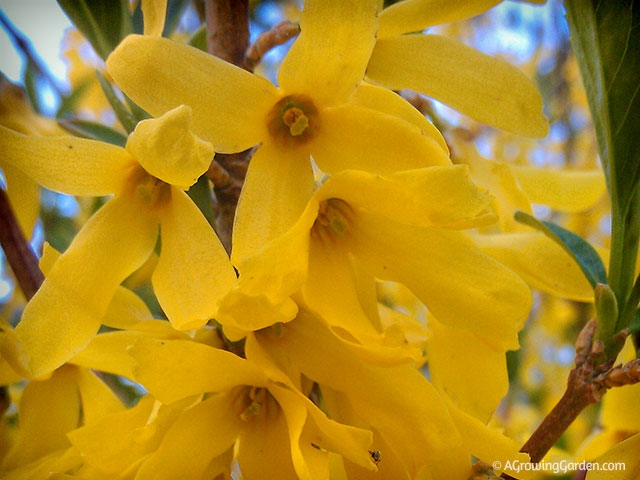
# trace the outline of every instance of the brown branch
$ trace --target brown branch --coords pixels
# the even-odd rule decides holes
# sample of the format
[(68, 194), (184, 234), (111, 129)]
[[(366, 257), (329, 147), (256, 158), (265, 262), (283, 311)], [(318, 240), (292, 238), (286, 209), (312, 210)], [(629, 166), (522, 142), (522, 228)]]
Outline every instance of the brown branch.
[(0, 243), (9, 264), (23, 293), (27, 300), (31, 299), (45, 279), (38, 265), (38, 260), (33, 252), (18, 223), (17, 219), (9, 202), (8, 196), (5, 190), (0, 187)]
[(260, 35), (250, 47), (246, 51), (243, 65), (246, 70), (253, 71), (260, 62), (265, 54), (275, 47), (283, 44), (296, 36), (300, 33), (300, 26), (290, 21), (285, 20)]
[[(249, 44), (249, 13), (248, 0), (205, 0), (205, 12), (207, 49), (209, 53), (237, 66), (242, 67)], [(230, 252), (234, 217), (241, 189), (252, 151), (231, 154), (217, 154), (207, 175), (214, 183), (214, 190), (217, 202), (216, 231), (225, 248)]]
[[(640, 382), (640, 362), (633, 361), (624, 366), (620, 365), (612, 368), (614, 360), (609, 358), (605, 352), (604, 344), (598, 340), (594, 340), (597, 326), (596, 319), (591, 319), (579, 334), (576, 344), (576, 366), (570, 372), (565, 393), (552, 410), (545, 418), (523, 447), (520, 452), (528, 453), (532, 462), (536, 463), (540, 461), (584, 409), (589, 405), (600, 401), (608, 388), (628, 384)], [(622, 336), (626, 336), (626, 332), (621, 332)]]
[(237, 66), (242, 66), (245, 54), (249, 44), (249, 13), (248, 0), (205, 0), (206, 37), (207, 49), (209, 53)]

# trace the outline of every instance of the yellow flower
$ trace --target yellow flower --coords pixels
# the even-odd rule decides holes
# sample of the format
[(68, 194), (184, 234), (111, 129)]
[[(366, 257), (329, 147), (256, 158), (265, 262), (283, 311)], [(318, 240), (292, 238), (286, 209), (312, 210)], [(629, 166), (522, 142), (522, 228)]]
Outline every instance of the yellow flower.
[[(247, 345), (254, 349), (254, 341), (281, 368), (286, 371), (294, 383), (299, 383), (303, 375), (318, 384), (325, 408), (330, 416), (338, 421), (371, 429), (382, 442), (372, 444), (372, 450), (380, 453), (379, 467), (382, 478), (404, 478), (462, 479), (469, 475), (470, 457), (463, 447), (463, 441), (441, 397), (424, 376), (409, 363), (392, 366), (372, 365), (351, 349), (345, 349), (343, 341), (337, 337), (317, 318), (302, 310), (297, 318), (279, 328), (266, 329), (247, 336)], [(369, 478), (364, 470), (354, 467), (355, 478)], [(402, 421), (398, 421), (398, 412), (402, 412)], [(378, 478), (373, 473), (370, 478)]]
[(8, 427), (9, 418), (2, 417), (3, 427), (17, 429), (5, 455), (0, 455), (0, 476), (5, 479), (48, 478), (51, 473), (72, 473), (84, 462), (79, 452), (72, 447), (66, 435), (82, 424), (91, 425), (98, 422), (103, 416), (124, 410), (124, 406), (107, 386), (92, 371), (72, 366), (64, 366), (54, 372), (50, 379), (39, 381), (33, 380), (28, 383), (21, 394), (18, 404), (18, 426)]
[[(294, 479), (326, 478), (328, 452), (336, 452), (369, 469), (376, 469), (368, 451), (372, 433), (330, 420), (277, 368), (256, 343), (247, 342), (246, 360), (234, 354), (192, 341), (142, 339), (130, 348), (136, 379), (156, 398), (175, 412), (167, 424), (138, 436), (135, 448), (139, 453), (139, 458), (133, 458), (127, 453), (128, 443), (113, 446), (107, 454), (99, 450), (104, 441), (104, 427), (115, 420), (110, 418), (104, 425), (78, 431), (70, 435), (72, 443), (87, 456), (88, 461), (109, 471), (118, 468), (135, 466), (137, 479), (212, 478), (231, 469), (234, 456), (243, 477), (248, 480), (265, 478)], [(140, 423), (123, 428), (115, 427), (117, 432), (141, 429), (152, 420), (142, 418)], [(118, 452), (124, 453), (128, 459), (128, 465), (122, 464)], [(114, 436), (113, 443), (117, 444), (121, 441)], [(219, 470), (210, 470), (214, 464)]]
[[(323, 172), (332, 173), (348, 168), (383, 173), (431, 165), (443, 165), (449, 163), (442, 136), (423, 118), (423, 129), (405, 120), (414, 117), (415, 110), (392, 93), (384, 94), (359, 93), (366, 66), (375, 42), (381, 1), (310, 0), (305, 2), (300, 25), (302, 32), (285, 58), (278, 74), (279, 89), (266, 80), (193, 48), (160, 38), (132, 35), (126, 38), (107, 60), (107, 68), (122, 90), (150, 113), (158, 115), (182, 103), (193, 108), (195, 133), (213, 144), (218, 153), (238, 152), (261, 144), (251, 161), (237, 213), (239, 222), (235, 233), (243, 238), (243, 247), (250, 251), (284, 232), (296, 222), (313, 191), (313, 175), (310, 155)], [(368, 92), (379, 90), (370, 86)]]
[(65, 253), (56, 261), (41, 288), (27, 306), (16, 330), (28, 368), (33, 376), (43, 375), (59, 366), (80, 350), (95, 334), (114, 294), (123, 280), (144, 263), (156, 245), (159, 226), (161, 231), (162, 249), (152, 280), (160, 304), (175, 328), (186, 329), (202, 326), (215, 313), (217, 296), (227, 291), (235, 280), (235, 275), (222, 246), (202, 214), (184, 192), (207, 168), (213, 156), (213, 149), (188, 131), (191, 115), (190, 108), (181, 106), (159, 118), (140, 122), (128, 141), (126, 149), (95, 141), (70, 137), (29, 137), (0, 127), (2, 157), (47, 188), (70, 194), (96, 196), (116, 193), (84, 226)]
[(457, 21), (477, 15), (498, 4), (500, 0), (466, 0), (455, 2), (444, 0), (405, 0), (387, 8), (380, 14), (380, 31), (366, 71), (367, 79), (391, 89), (410, 89), (426, 94), (483, 123), (518, 134), (536, 137), (545, 137), (549, 129), (548, 123), (542, 112), (542, 99), (534, 84), (515, 67), (504, 61), (491, 57), (463, 44), (440, 35), (426, 34), (406, 34), (410, 32), (418, 32), (435, 25)]
[[(227, 329), (243, 331), (257, 330), (293, 318), (296, 309), (289, 297), (300, 290), (303, 304), (333, 327), (345, 330), (363, 345), (379, 335), (380, 328), (362, 309), (363, 295), (356, 279), (375, 278), (402, 283), (412, 290), (441, 322), (475, 333), (491, 344), (503, 349), (518, 348), (517, 334), (528, 314), (532, 302), (529, 290), (519, 277), (481, 252), (460, 229), (486, 224), (488, 196), (477, 189), (469, 180), (466, 166), (424, 168), (382, 176), (359, 171), (346, 171), (332, 177), (315, 193), (296, 226), (251, 256), (237, 255), (235, 249), (246, 250), (237, 241), (234, 245), (233, 259), (240, 273), (238, 288), (231, 292), (231, 304), (224, 300), (217, 318)], [(281, 316), (253, 315), (242, 310), (244, 303), (233, 296), (252, 297), (256, 304), (276, 306)]]

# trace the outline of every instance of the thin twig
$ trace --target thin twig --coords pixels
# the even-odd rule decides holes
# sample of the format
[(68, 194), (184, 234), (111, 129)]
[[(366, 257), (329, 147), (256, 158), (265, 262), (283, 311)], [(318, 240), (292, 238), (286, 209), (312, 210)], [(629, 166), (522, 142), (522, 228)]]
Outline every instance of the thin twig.
[(271, 28), (271, 29), (261, 34), (247, 50), (245, 54), (243, 65), (246, 70), (253, 71), (260, 62), (265, 54), (275, 47), (283, 44), (296, 36), (300, 33), (300, 26), (288, 20), (286, 20)]
[(9, 264), (24, 295), (27, 300), (31, 299), (45, 279), (38, 265), (38, 260), (33, 252), (18, 223), (17, 219), (9, 202), (8, 196), (5, 190), (0, 188), (0, 243)]

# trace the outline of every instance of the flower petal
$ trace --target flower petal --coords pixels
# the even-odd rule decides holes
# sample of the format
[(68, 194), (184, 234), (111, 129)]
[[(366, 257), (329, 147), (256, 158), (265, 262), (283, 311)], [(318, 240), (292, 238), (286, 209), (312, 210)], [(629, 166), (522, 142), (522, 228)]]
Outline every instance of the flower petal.
[(100, 196), (119, 192), (126, 178), (128, 168), (133, 162), (130, 154), (120, 147), (102, 142), (69, 136), (41, 137), (24, 135), (0, 126), (0, 140), (2, 161), (14, 166), (43, 186), (51, 190), (72, 195), (93, 196)]
[(453, 228), (465, 228), (476, 226), (486, 212), (490, 198), (485, 192), (480, 191), (476, 185), (472, 183), (466, 166), (433, 167), (404, 171), (384, 176), (353, 170), (341, 172), (330, 178), (317, 193), (319, 201), (338, 197), (356, 209), (364, 209), (376, 212), (385, 217), (410, 225), (433, 226), (443, 226)]
[[(362, 361), (348, 349), (319, 321), (308, 314), (302, 313), (295, 321), (283, 326), (283, 334), (279, 337), (264, 335), (258, 337), (266, 350), (274, 351), (299, 367), (308, 378), (345, 393), (354, 409), (392, 445), (397, 446), (406, 467), (411, 473), (413, 478), (425, 464), (429, 467), (434, 478), (463, 478), (469, 464), (468, 456), (462, 451), (462, 442), (440, 397), (431, 384), (410, 364), (391, 367), (376, 367)], [(403, 422), (397, 422), (397, 412), (403, 412)]]
[(114, 51), (106, 61), (108, 70), (120, 88), (137, 103), (156, 117), (182, 104), (190, 106), (193, 110), (193, 131), (203, 139), (213, 144), (215, 151), (225, 153), (239, 152), (258, 144), (267, 134), (265, 119), (268, 112), (279, 99), (277, 89), (268, 80), (250, 73), (192, 47), (162, 38), (136, 35), (129, 35)]
[(232, 260), (234, 264), (263, 248), (267, 243), (283, 234), (297, 222), (313, 193), (314, 183), (312, 168), (307, 153), (301, 150), (283, 150), (270, 143), (261, 146), (251, 160), (237, 209), (234, 225)]
[(82, 406), (83, 424), (88, 425), (96, 422), (108, 414), (124, 411), (125, 407), (120, 400), (110, 388), (93, 372), (87, 369), (79, 368), (75, 371), (77, 385), (82, 401)]
[(134, 131), (127, 140), (126, 149), (142, 166), (147, 172), (169, 184), (177, 186), (185, 190), (195, 183), (200, 176), (206, 172), (213, 159), (214, 153), (212, 145), (201, 140), (189, 131), (192, 118), (192, 111), (190, 107), (181, 105), (159, 117), (145, 120), (138, 123)]
[(539, 289), (557, 296), (581, 302), (593, 302), (593, 289), (578, 266), (560, 246), (540, 232), (526, 232), (526, 233), (471, 235), (472, 240), (480, 247), (483, 252), (507, 266), (519, 275), (533, 288)]
[(381, 279), (401, 282), (411, 290), (443, 324), (473, 332), (498, 349), (517, 349), (519, 344), (517, 335), (528, 315), (532, 302), (530, 290), (517, 275), (483, 253), (461, 232), (435, 228), (425, 228), (403, 225), (375, 214), (360, 212), (353, 226), (351, 251), (371, 274)]
[(428, 136), (437, 141), (439, 145), (445, 152), (449, 152), (448, 146), (440, 131), (419, 111), (397, 93), (385, 88), (363, 82), (349, 99), (353, 104), (379, 111), (397, 117), (414, 124), (420, 128)]
[(28, 304), (16, 329), (30, 372), (36, 377), (45, 374), (58, 367), (85, 346), (96, 333), (111, 301), (121, 282), (144, 262), (151, 252), (156, 242), (157, 234), (157, 221), (128, 198), (115, 197), (93, 215), (76, 237), (69, 248), (55, 263), (40, 289)]
[(40, 187), (27, 175), (17, 168), (9, 164), (5, 164), (0, 167), (5, 178), (7, 194), (12, 208), (15, 213), (19, 224), (26, 238), (30, 239), (39, 216), (40, 206)]
[(136, 379), (155, 396), (161, 401), (168, 404), (189, 396), (209, 392), (222, 392), (239, 385), (250, 385), (259, 386), (264, 385), (267, 380), (262, 371), (256, 366), (232, 353), (192, 341), (180, 340), (165, 340), (141, 339), (129, 349), (136, 363), (134, 368)]
[(56, 450), (69, 446), (66, 434), (77, 427), (80, 419), (80, 399), (74, 379), (74, 367), (65, 367), (56, 371), (51, 378), (43, 381), (32, 381), (28, 383), (22, 394), (19, 406), (19, 424), (18, 436), (12, 448), (3, 460), (3, 468), (10, 469), (28, 463)]
[(431, 378), (435, 387), (448, 395), (458, 408), (485, 423), (489, 421), (493, 413), (507, 392), (509, 386), (505, 353), (495, 349), (473, 333), (447, 326), (438, 321), (431, 315), (428, 320), (430, 333), (427, 345)]
[(411, 32), (421, 31), (431, 26), (454, 22), (475, 16), (484, 12), (502, 1), (500, 0), (459, 0), (455, 2), (448, 0), (405, 0), (394, 4), (383, 10), (380, 16), (380, 29), (378, 38), (384, 38)]
[(636, 434), (619, 443), (610, 450), (595, 460), (598, 465), (607, 465), (611, 466), (616, 465), (625, 467), (615, 470), (588, 471), (588, 480), (636, 480), (640, 474), (640, 457), (637, 455), (640, 450), (640, 434)]
[(561, 170), (528, 166), (515, 166), (511, 167), (518, 181), (532, 203), (542, 204), (550, 207), (555, 210), (572, 213), (583, 211), (592, 207), (602, 198), (606, 191), (605, 179), (602, 170), (583, 171)]
[(144, 23), (144, 35), (161, 36), (164, 28), (166, 14), (167, 12), (167, 0), (142, 0), (141, 5)]
[(188, 329), (200, 327), (215, 315), (218, 300), (229, 291), (236, 281), (236, 276), (227, 254), (212, 228), (187, 194), (172, 186), (170, 202), (160, 211), (161, 239), (162, 245), (158, 264), (152, 276), (152, 283), (160, 304), (175, 328)]
[(135, 478), (142, 480), (147, 479), (151, 480), (160, 479), (172, 480), (179, 478), (210, 478), (205, 475), (211, 461), (231, 448), (244, 425), (234, 408), (232, 395), (226, 393), (213, 396), (183, 412), (167, 431), (160, 445), (142, 465)]
[(491, 57), (458, 42), (438, 35), (407, 35), (377, 41), (367, 72), (368, 78), (390, 89), (412, 89), (432, 97), (481, 122), (510, 132), (538, 138), (546, 136), (549, 129), (548, 123), (542, 112), (542, 99), (534, 84), (515, 67), (504, 61)]
[(311, 154), (322, 170), (333, 174), (345, 169), (356, 169), (381, 174), (436, 165), (451, 164), (446, 151), (442, 149), (437, 141), (423, 133), (419, 127), (400, 118), (375, 110), (361, 107), (354, 104), (348, 104), (341, 106), (322, 110), (322, 130), (311, 146)]
[(284, 59), (279, 71), (278, 82), (282, 89), (289, 94), (307, 93), (322, 106), (343, 103), (363, 79), (365, 69), (375, 42), (375, 37), (378, 26), (378, 14), (382, 2), (378, 0), (365, 0), (354, 2), (346, 2), (342, 0), (306, 0), (300, 22), (301, 33)]

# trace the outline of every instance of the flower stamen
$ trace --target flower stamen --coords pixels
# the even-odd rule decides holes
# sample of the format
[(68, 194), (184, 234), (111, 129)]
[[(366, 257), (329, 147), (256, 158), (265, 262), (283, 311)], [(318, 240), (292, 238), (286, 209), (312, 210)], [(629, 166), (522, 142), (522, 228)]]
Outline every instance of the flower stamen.
[(311, 99), (303, 95), (290, 95), (282, 99), (272, 108), (267, 117), (267, 124), (269, 133), (276, 142), (285, 146), (296, 146), (306, 143), (316, 135), (318, 128), (318, 111)]

